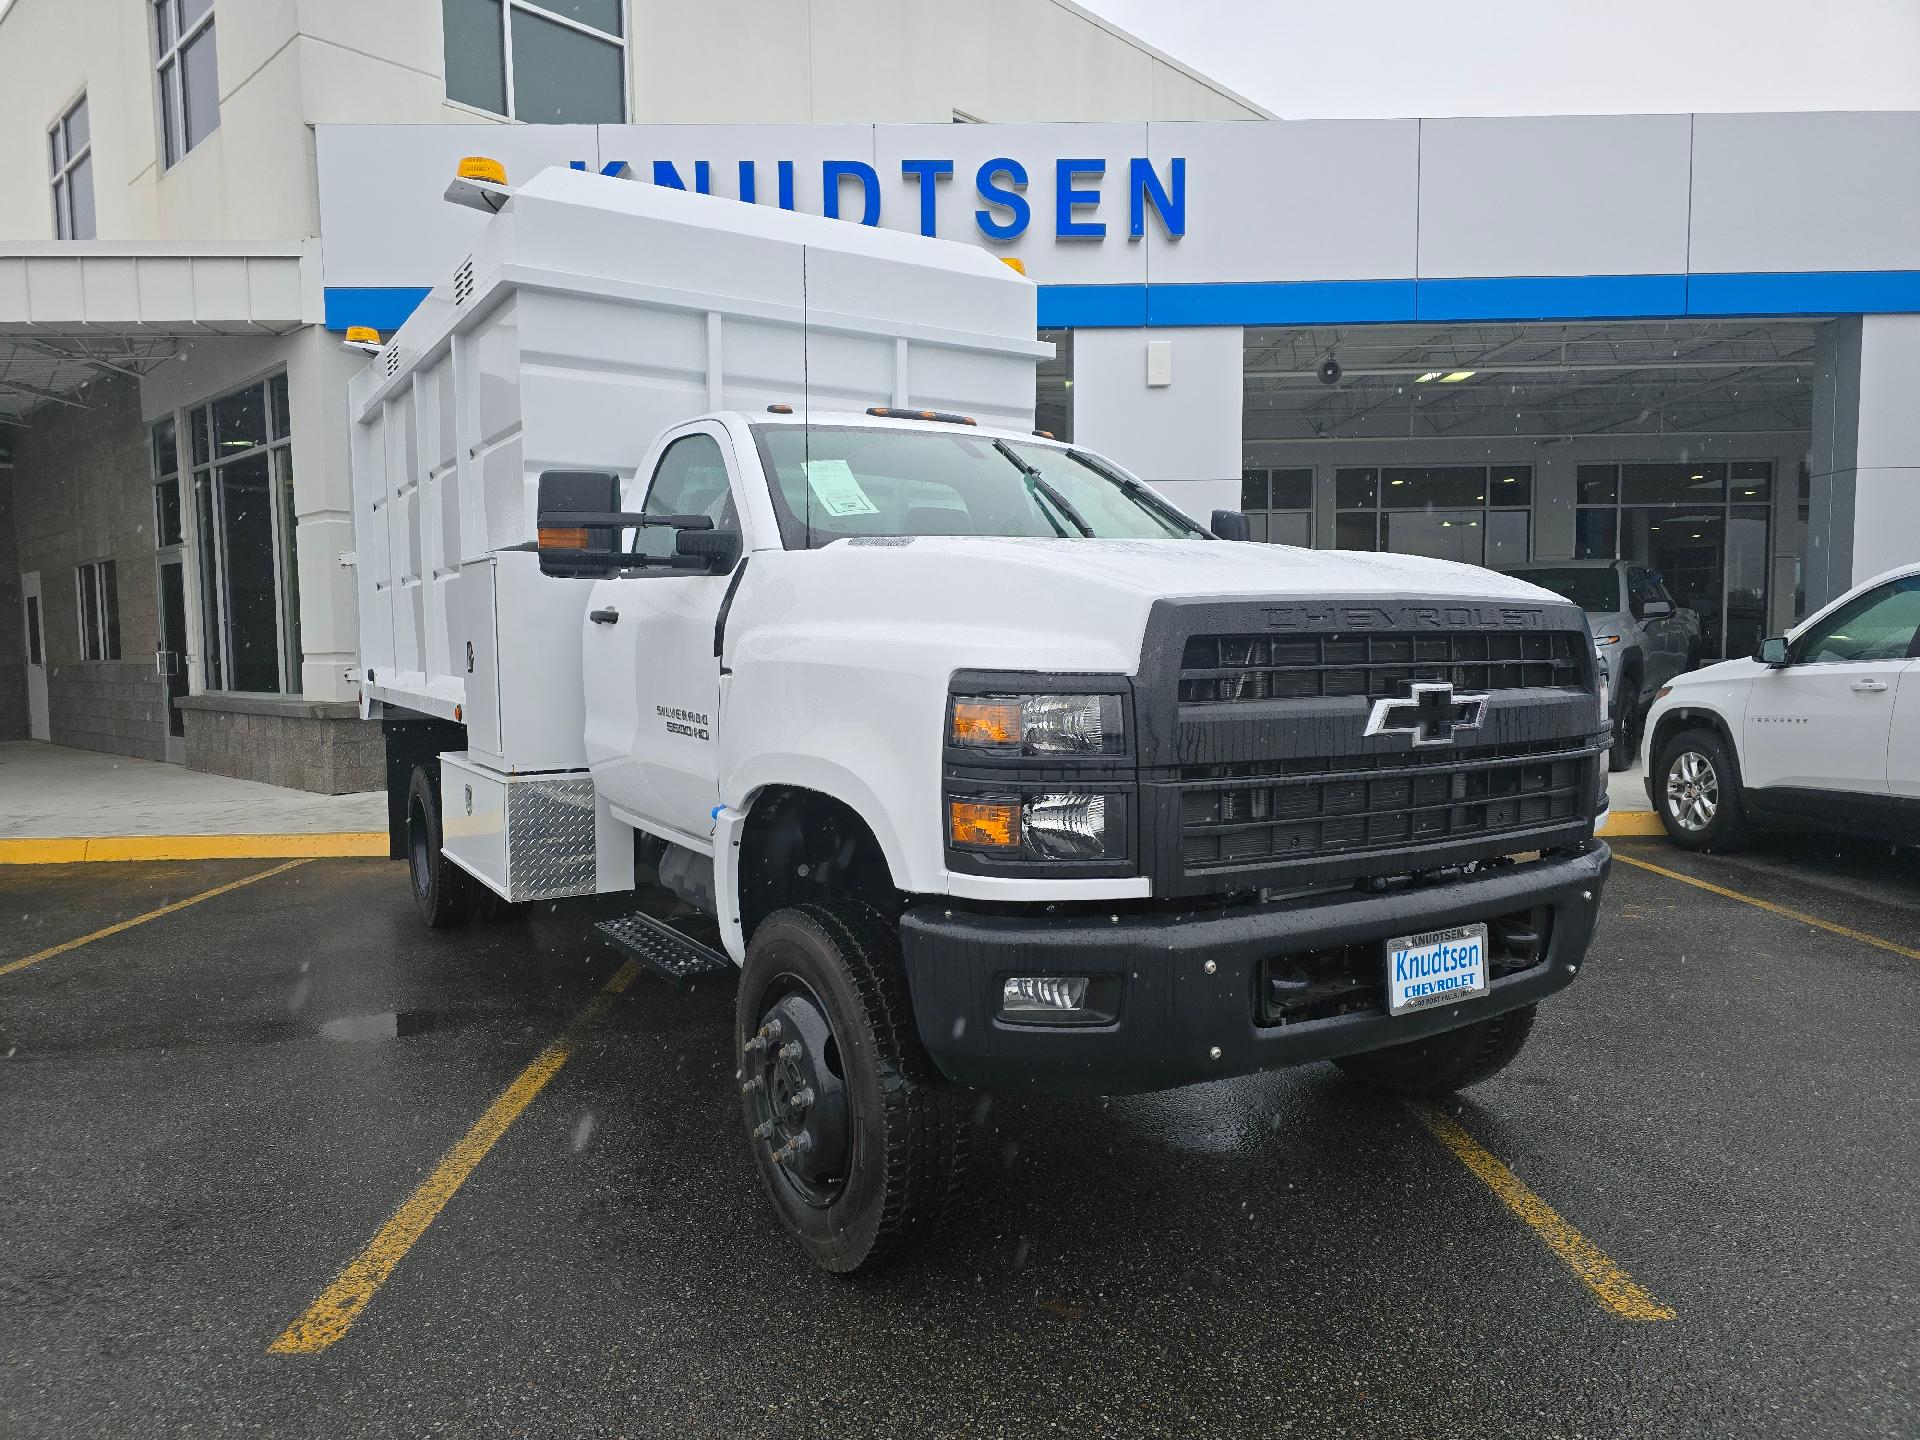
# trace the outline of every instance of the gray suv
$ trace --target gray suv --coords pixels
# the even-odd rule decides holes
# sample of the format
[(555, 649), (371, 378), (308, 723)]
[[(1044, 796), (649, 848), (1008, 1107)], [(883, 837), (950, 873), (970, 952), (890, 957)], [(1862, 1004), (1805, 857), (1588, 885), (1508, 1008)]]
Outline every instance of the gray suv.
[(1510, 574), (1570, 599), (1585, 611), (1599, 652), (1606, 658), (1614, 741), (1608, 762), (1613, 771), (1625, 770), (1633, 761), (1646, 712), (1659, 688), (1675, 676), (1697, 666), (1702, 653), (1701, 624), (1696, 612), (1678, 606), (1657, 573), (1632, 560), (1591, 560), (1534, 564), (1511, 569)]

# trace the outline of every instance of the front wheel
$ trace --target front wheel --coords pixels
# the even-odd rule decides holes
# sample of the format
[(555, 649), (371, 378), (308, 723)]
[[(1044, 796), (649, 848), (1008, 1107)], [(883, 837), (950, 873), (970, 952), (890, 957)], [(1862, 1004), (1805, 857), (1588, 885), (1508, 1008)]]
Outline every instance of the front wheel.
[(1687, 849), (1725, 852), (1739, 849), (1747, 842), (1747, 829), (1736, 770), (1720, 738), (1707, 729), (1687, 729), (1669, 739), (1653, 762), (1653, 803), (1667, 833), (1675, 843)]
[(776, 911), (756, 928), (741, 975), (735, 1015), (743, 1114), (757, 1171), (780, 1219), (817, 1264), (842, 1274), (886, 1260), (926, 1241), (942, 1224), (963, 1172), (966, 1134), (962, 1093), (938, 1076), (918, 1039), (894, 927), (880, 913), (857, 901), (835, 898)]
[(1411, 1098), (1436, 1098), (1491, 1077), (1512, 1062), (1522, 1050), (1534, 1023), (1536, 1006), (1528, 1005), (1453, 1030), (1385, 1048), (1337, 1059), (1335, 1063), (1351, 1077), (1368, 1087)]

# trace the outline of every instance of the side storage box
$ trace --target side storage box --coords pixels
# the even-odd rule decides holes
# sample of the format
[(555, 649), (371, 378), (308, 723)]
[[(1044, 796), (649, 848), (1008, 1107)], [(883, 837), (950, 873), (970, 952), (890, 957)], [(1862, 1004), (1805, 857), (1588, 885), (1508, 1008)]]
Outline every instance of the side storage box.
[(479, 763), (468, 753), (441, 756), (443, 847), (447, 856), (503, 898), (515, 903), (596, 893), (595, 792), (591, 776), (578, 772), (520, 775), (504, 774)]

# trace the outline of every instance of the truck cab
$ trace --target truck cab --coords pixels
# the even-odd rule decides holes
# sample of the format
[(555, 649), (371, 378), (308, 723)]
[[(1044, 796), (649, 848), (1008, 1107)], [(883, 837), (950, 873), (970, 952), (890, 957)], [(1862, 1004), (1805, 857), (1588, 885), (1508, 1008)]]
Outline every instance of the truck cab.
[[(355, 392), (357, 516), (387, 568), (363, 579), (363, 647), (411, 670), (367, 667), (367, 708), (388, 723), (394, 837), (427, 923), (452, 931), (498, 905), (630, 895), (599, 933), (669, 979), (721, 976), (732, 985), (741, 1124), (772, 1206), (813, 1260), (844, 1272), (905, 1252), (938, 1229), (965, 1168), (970, 1091), (1088, 1095), (1149, 1091), (1322, 1059), (1395, 1094), (1439, 1095), (1497, 1072), (1521, 1050), (1539, 1002), (1570, 983), (1585, 956), (1610, 858), (1594, 834), (1609, 743), (1592, 634), (1579, 607), (1525, 582), (1446, 561), (1235, 543), (1231, 514), (1202, 523), (1115, 460), (1032, 431), (1033, 288), (977, 251), (602, 178), (548, 173), (503, 207), (454, 304), (390, 341)], [(745, 300), (711, 253), (745, 241), (757, 276), (795, 260), (802, 302)], [(634, 412), (671, 381), (682, 403), (634, 447)], [(587, 405), (577, 387), (607, 378), (623, 409)], [(864, 406), (845, 399), (877, 374), (893, 386)], [(651, 265), (644, 291), (606, 268)]]

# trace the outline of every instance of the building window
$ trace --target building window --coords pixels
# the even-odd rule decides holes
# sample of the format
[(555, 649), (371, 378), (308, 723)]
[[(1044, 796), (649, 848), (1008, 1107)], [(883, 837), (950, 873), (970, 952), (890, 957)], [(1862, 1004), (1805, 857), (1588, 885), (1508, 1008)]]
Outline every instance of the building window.
[(1036, 387), (1035, 428), (1049, 433), (1057, 440), (1071, 444), (1073, 437), (1073, 379), (1074, 331), (1066, 329), (1037, 331), (1038, 339), (1055, 346), (1053, 356), (1040, 362), (1037, 368)]
[(1375, 468), (1341, 468), (1336, 471), (1336, 548), (1413, 554), (1502, 568), (1527, 562), (1530, 554), (1531, 466), (1404, 466)]
[(95, 239), (96, 225), (91, 158), (89, 114), (84, 93), (49, 129), (49, 158), (55, 235), (58, 239)]
[(76, 570), (77, 608), (80, 624), (81, 658), (86, 661), (107, 661), (120, 659), (120, 645), (116, 563), (112, 558), (80, 565)]
[(442, 0), (446, 93), (449, 100), (527, 123), (623, 123), (626, 118), (626, 52), (624, 0)]
[(219, 126), (219, 112), (213, 0), (151, 0), (154, 22), (156, 70), (159, 91), (163, 168), (172, 167)]
[(1250, 539), (1305, 548), (1312, 546), (1313, 468), (1251, 469), (1243, 471), (1241, 509), (1249, 517)]
[(198, 407), (189, 414), (193, 517), (196, 533), (203, 633), (203, 684), (206, 689), (261, 693), (300, 693), (300, 655), (291, 451), (285, 376), (276, 376)]
[(152, 438), (156, 549), (179, 545), (183, 540), (179, 457), (174, 419), (168, 416), (153, 427)]
[(1702, 623), (1704, 654), (1710, 658), (1753, 653), (1766, 631), (1773, 467), (1771, 462), (1591, 464), (1576, 468), (1576, 558), (1625, 558), (1655, 570), (1680, 605), (1697, 611)]

